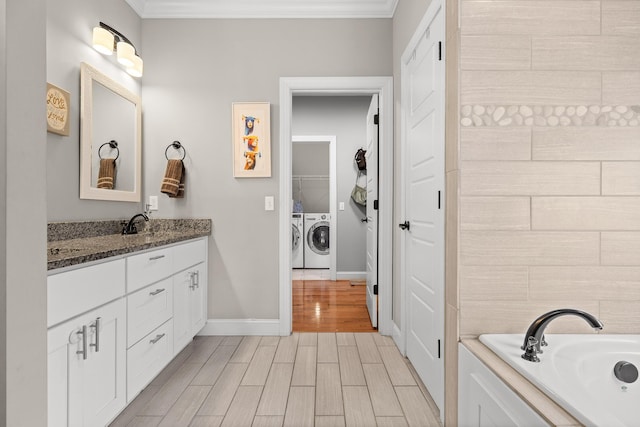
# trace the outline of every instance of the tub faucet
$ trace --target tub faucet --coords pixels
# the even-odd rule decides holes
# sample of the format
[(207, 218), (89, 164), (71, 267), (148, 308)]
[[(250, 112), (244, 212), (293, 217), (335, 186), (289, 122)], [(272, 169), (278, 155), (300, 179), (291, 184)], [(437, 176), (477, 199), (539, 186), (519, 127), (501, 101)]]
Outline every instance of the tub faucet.
[(597, 318), (590, 314), (579, 310), (571, 309), (557, 309), (544, 314), (537, 318), (529, 327), (525, 335), (523, 344), (521, 349), (526, 351), (522, 356), (523, 359), (533, 362), (539, 362), (540, 360), (537, 355), (542, 352), (540, 347), (544, 340), (544, 330), (551, 321), (558, 317), (566, 315), (575, 315), (584, 319), (590, 326), (596, 330), (601, 330), (604, 326)]
[(122, 233), (123, 235), (130, 234), (136, 234), (138, 233), (137, 228), (134, 222), (138, 217), (143, 217), (145, 221), (149, 221), (149, 217), (145, 214), (144, 213), (140, 213), (133, 216), (124, 227)]

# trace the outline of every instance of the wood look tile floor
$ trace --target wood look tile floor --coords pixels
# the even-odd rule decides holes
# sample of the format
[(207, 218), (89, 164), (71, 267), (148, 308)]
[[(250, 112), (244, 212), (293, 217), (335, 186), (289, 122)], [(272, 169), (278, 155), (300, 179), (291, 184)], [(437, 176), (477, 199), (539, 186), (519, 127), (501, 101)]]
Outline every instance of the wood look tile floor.
[(368, 332), (375, 331), (371, 324), (366, 304), (366, 285), (354, 285), (348, 280), (331, 281), (327, 280), (293, 280), (292, 285), (293, 323), (293, 331), (302, 332)]
[(312, 333), (294, 333), (288, 337), (224, 337), (218, 336), (196, 337), (130, 404), (110, 426), (114, 427), (131, 426), (163, 426), (178, 427), (231, 426), (246, 427), (267, 426), (292, 427), (315, 426), (341, 426), (348, 427), (401, 426), (422, 427), (441, 426), (434, 404), (409, 362), (401, 356), (392, 339), (375, 333)]

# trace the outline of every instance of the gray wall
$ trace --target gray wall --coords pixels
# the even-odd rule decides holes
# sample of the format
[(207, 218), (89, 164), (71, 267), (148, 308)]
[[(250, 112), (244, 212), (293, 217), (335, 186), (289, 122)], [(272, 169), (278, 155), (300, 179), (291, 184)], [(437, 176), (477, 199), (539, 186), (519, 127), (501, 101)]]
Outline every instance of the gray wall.
[(46, 128), (44, 95), (46, 91), (45, 48), (46, 2), (42, 0), (0, 0), (0, 253), (2, 257), (0, 274), (0, 425), (16, 427), (47, 426), (47, 386), (46, 285)]
[(49, 221), (130, 218), (133, 214), (141, 211), (143, 203), (84, 200), (79, 199), (80, 112), (80, 62), (86, 62), (136, 94), (141, 94), (141, 81), (130, 76), (126, 72), (116, 61), (115, 56), (105, 56), (92, 49), (92, 29), (101, 21), (115, 28), (132, 41), (142, 58), (146, 60), (145, 52), (141, 48), (141, 20), (124, 0), (58, 0), (47, 4), (47, 20), (46, 24), (47, 46), (46, 59), (47, 81), (70, 92), (70, 136), (62, 136), (47, 132), (47, 215)]
[[(279, 78), (290, 76), (370, 76), (391, 74), (391, 19), (331, 20), (320, 19), (190, 20), (143, 20), (142, 29), (145, 72), (143, 87), (144, 127), (144, 195), (160, 195), (158, 217), (208, 217), (213, 219), (214, 228), (209, 250), (209, 318), (274, 319), (279, 317), (278, 308), (279, 296), (278, 215), (290, 216), (290, 212), (264, 211), (264, 196), (274, 195), (278, 207), (279, 187)], [(272, 178), (237, 179), (232, 176), (231, 103), (263, 100), (271, 103)], [(165, 166), (164, 149), (174, 139), (181, 140), (187, 151), (186, 165), (187, 171), (186, 197), (180, 200), (170, 199), (158, 192)]]
[[(371, 96), (295, 96), (293, 102), (292, 135), (336, 135), (337, 205), (341, 202), (345, 202), (345, 211), (337, 211), (337, 261), (336, 272), (362, 272), (366, 270), (366, 224), (361, 222), (361, 218), (366, 216), (365, 208), (354, 203), (350, 196), (358, 172), (353, 160), (355, 152), (366, 145), (366, 116), (371, 100)], [(360, 185), (365, 186), (365, 177), (361, 177)]]

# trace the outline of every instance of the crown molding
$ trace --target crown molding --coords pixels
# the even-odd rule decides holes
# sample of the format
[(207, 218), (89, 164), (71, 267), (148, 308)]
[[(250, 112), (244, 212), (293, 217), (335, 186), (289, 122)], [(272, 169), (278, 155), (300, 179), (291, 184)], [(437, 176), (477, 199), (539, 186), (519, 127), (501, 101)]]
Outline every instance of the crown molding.
[(287, 18), (392, 18), (397, 4), (398, 0), (183, 0), (179, 1), (171, 0), (125, 0), (141, 18), (167, 19), (172, 18), (195, 19), (211, 18), (228, 19)]

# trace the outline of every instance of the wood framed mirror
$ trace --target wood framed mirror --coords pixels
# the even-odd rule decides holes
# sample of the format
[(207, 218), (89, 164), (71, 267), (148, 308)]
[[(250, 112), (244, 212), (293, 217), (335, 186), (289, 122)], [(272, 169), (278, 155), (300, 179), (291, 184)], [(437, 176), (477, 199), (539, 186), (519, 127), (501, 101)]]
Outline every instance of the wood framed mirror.
[(137, 202), (141, 201), (141, 102), (140, 97), (86, 63), (81, 63), (81, 126), (80, 149), (80, 199), (86, 199)]

